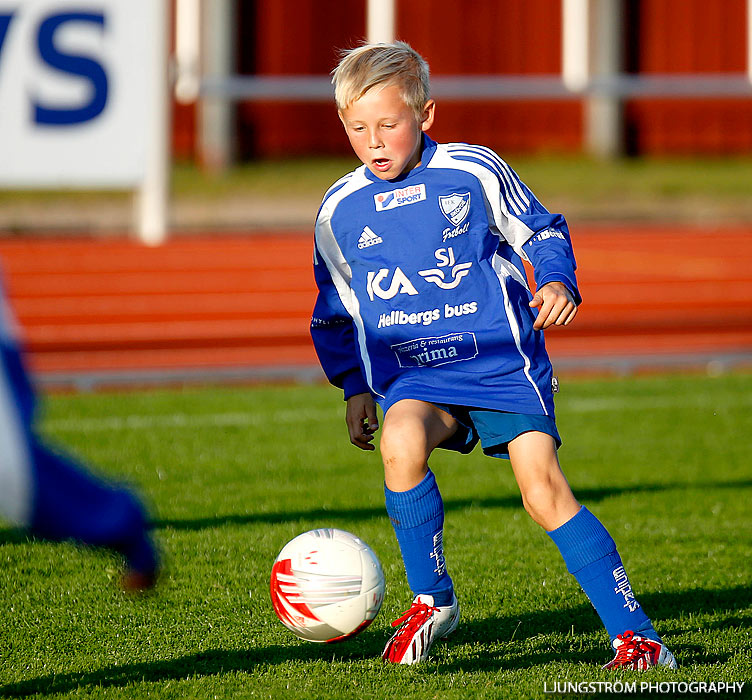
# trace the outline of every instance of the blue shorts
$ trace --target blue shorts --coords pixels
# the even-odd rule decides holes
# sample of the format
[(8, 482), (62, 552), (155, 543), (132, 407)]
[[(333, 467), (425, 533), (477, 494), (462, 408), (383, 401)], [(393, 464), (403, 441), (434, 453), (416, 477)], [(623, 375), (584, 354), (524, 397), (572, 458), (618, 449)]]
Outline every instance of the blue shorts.
[(448, 439), (438, 445), (439, 448), (457, 451), (464, 454), (471, 452), (480, 439), (483, 452), (489, 456), (509, 459), (508, 445), (513, 439), (526, 432), (540, 432), (553, 436), (558, 450), (562, 442), (553, 418), (545, 415), (522, 414), (456, 405), (435, 403), (434, 405), (452, 415), (459, 424), (458, 430)]

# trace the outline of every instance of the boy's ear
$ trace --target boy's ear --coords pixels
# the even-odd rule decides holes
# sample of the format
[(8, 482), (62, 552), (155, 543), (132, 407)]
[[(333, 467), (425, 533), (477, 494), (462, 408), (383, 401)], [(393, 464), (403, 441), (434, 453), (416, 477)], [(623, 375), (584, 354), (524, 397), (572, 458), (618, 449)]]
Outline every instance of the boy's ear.
[(435, 101), (431, 99), (425, 103), (421, 117), (421, 130), (424, 132), (428, 131), (431, 127), (434, 121), (435, 109)]

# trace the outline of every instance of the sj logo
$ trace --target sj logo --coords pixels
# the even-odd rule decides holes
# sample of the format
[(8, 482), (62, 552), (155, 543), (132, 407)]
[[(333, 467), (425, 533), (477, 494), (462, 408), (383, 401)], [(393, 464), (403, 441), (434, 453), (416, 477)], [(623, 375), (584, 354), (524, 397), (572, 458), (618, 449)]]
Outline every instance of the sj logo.
[(382, 268), (377, 272), (369, 271), (367, 275), (367, 292), (371, 301), (374, 301), (374, 295), (382, 299), (391, 299), (399, 293), (411, 295), (418, 295), (417, 291), (403, 271), (398, 266), (394, 272), (390, 284), (386, 289), (382, 287), (382, 282), (389, 276), (389, 270), (386, 268)]
[[(450, 247), (437, 249), (434, 254), (437, 261), (437, 268), (419, 271), (419, 274), (427, 281), (436, 284), (439, 288), (447, 290), (456, 288), (464, 277), (468, 275), (469, 271), (472, 266), (472, 262), (456, 263), (453, 248)], [(451, 268), (451, 278), (446, 277), (444, 268)]]

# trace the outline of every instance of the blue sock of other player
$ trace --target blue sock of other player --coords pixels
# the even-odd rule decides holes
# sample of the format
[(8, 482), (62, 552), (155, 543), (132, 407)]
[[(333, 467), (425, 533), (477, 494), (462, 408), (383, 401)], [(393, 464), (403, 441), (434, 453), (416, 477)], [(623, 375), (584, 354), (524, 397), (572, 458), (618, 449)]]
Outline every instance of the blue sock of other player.
[(443, 551), (443, 531), (444, 513), (443, 502), (433, 473), (429, 470), (423, 480), (416, 487), (404, 492), (394, 492), (385, 487), (386, 507), (399, 543), (407, 575), (408, 583), (414, 595), (421, 594), (429, 594), (433, 596), (435, 606), (447, 606), (451, 604), (453, 593), (453, 583), (447, 571)]
[(157, 555), (147, 533), (144, 513), (140, 503), (128, 489), (104, 481), (78, 467), (69, 459), (51, 450), (34, 439), (32, 449), (34, 492), (30, 529), (35, 535), (56, 541), (71, 539), (93, 546), (108, 547), (122, 554), (131, 570), (147, 576), (153, 575), (158, 567)]
[(628, 630), (657, 641), (661, 641), (651, 622), (635, 598), (614, 542), (602, 523), (583, 506), (574, 517), (548, 534), (560, 550), (568, 570), (576, 579), (588, 597), (602, 621), (612, 641), (620, 634)]

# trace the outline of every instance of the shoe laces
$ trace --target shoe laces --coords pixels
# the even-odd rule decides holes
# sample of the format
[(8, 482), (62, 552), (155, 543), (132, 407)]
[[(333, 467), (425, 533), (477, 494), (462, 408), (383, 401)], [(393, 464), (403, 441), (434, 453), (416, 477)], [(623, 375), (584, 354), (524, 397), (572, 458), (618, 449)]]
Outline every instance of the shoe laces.
[(651, 653), (653, 649), (640, 637), (635, 638), (633, 631), (627, 631), (617, 636), (621, 643), (617, 648), (615, 657), (613, 661), (615, 666), (631, 663), (634, 659), (643, 653)]
[(421, 627), (434, 612), (438, 612), (439, 608), (434, 606), (430, 606), (422, 602), (413, 602), (410, 608), (397, 619), (391, 623), (393, 627), (397, 627), (405, 623), (404, 628), (400, 630), (400, 634), (408, 632), (411, 634)]

